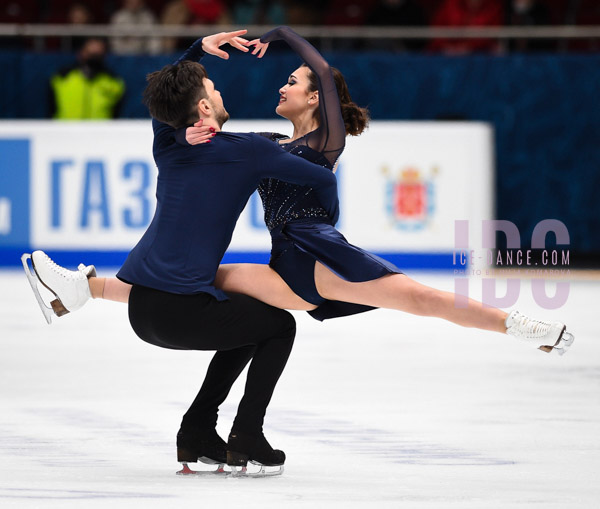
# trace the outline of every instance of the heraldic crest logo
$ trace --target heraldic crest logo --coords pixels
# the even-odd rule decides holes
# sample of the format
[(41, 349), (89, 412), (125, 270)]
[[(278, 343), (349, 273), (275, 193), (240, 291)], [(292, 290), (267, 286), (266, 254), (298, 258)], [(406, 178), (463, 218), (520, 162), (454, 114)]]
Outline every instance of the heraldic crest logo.
[(428, 176), (414, 166), (407, 166), (398, 170), (395, 175), (387, 165), (382, 167), (382, 172), (386, 178), (385, 189), (385, 205), (386, 211), (393, 227), (403, 230), (412, 231), (422, 230), (427, 227), (432, 218), (435, 208), (435, 193), (434, 178), (439, 172), (438, 166), (433, 166)]

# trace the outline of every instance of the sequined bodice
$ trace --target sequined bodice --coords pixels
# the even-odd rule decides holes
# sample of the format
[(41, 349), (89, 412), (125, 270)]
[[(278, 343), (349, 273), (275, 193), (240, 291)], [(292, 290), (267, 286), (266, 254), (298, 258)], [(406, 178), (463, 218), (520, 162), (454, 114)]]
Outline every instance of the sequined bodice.
[[(298, 54), (316, 76), (319, 101), (319, 124), (317, 128), (292, 142), (281, 144), (282, 148), (290, 153), (331, 170), (344, 149), (346, 130), (343, 118), (337, 89), (330, 66), (318, 51), (309, 43), (288, 27), (279, 27), (262, 36), (261, 42), (268, 43), (278, 40), (285, 40)], [(322, 218), (328, 222), (331, 220), (316, 198), (316, 193), (309, 187), (298, 186), (274, 179), (268, 179), (261, 182), (258, 190), (263, 202), (265, 214), (265, 223), (270, 231), (282, 224), (299, 219), (314, 218)], [(269, 137), (275, 142), (283, 136), (269, 133)]]
[[(296, 185), (273, 178), (262, 180), (258, 188), (259, 194), (263, 203), (265, 223), (270, 232), (279, 225), (298, 219), (311, 218), (328, 218), (326, 211), (322, 208), (313, 191), (310, 187)], [(331, 169), (329, 161), (320, 153), (305, 145), (296, 145), (292, 143), (280, 145), (288, 152), (303, 158), (309, 161)], [(282, 136), (274, 134), (268, 137), (274, 140)]]

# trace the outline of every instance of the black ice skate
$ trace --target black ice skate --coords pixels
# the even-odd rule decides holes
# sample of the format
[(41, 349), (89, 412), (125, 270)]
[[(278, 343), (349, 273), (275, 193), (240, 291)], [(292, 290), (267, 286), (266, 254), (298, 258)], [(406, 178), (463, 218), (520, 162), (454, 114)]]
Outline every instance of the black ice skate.
[[(224, 470), (224, 466), (227, 460), (227, 445), (223, 439), (218, 435), (215, 429), (201, 430), (203, 429), (191, 430), (180, 429), (177, 436), (177, 459), (183, 466), (182, 470), (177, 472), (178, 475), (198, 475), (229, 474)], [(216, 465), (216, 469), (206, 470), (193, 470), (189, 468), (188, 463), (195, 463), (200, 462), (207, 465)]]
[[(281, 475), (284, 469), (285, 453), (280, 450), (274, 450), (267, 441), (262, 433), (258, 436), (232, 431), (229, 437), (227, 447), (227, 465), (231, 468), (233, 476), (261, 477), (266, 476)], [(258, 471), (248, 470), (248, 462), (259, 467)], [(267, 469), (267, 467), (278, 467), (275, 469)]]

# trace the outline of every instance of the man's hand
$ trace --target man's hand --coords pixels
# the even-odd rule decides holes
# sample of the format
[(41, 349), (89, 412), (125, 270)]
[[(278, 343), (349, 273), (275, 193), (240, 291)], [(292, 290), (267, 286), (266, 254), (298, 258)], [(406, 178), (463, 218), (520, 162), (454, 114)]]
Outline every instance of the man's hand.
[(226, 60), (230, 57), (228, 53), (218, 48), (227, 43), (241, 51), (246, 52), (250, 50), (246, 47), (249, 42), (240, 36), (245, 34), (248, 30), (237, 30), (239, 31), (227, 32), (223, 32), (208, 36), (203, 38), (202, 43), (202, 48), (204, 52), (221, 58)]
[(186, 128), (186, 134), (185, 139), (190, 145), (194, 145), (206, 143), (210, 143), (211, 138), (215, 136), (215, 129), (212, 127), (202, 127), (203, 120), (202, 122), (202, 118), (191, 127)]
[(258, 53), (257, 59), (258, 58), (262, 58), (268, 49), (269, 43), (264, 43), (260, 42), (260, 39), (255, 39), (249, 42), (248, 41), (248, 46), (255, 46), (254, 50), (252, 51), (252, 55), (256, 55)]

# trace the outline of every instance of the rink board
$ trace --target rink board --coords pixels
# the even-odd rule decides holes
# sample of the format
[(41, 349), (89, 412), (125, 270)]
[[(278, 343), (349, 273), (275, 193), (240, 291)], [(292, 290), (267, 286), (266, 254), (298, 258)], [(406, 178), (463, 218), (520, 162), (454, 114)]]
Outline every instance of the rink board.
[[(151, 221), (155, 206), (156, 169), (152, 155), (152, 131), (150, 121), (74, 122), (8, 122), (0, 122), (0, 265), (16, 265), (20, 252), (41, 248), (59, 255), (64, 264), (92, 258), (97, 265), (120, 265), (128, 252), (137, 242)], [(339, 164), (338, 178), (341, 213), (338, 226), (351, 242), (383, 256), (403, 267), (420, 268), (452, 268), (456, 220), (469, 220), (470, 242), (480, 246), (481, 220), (493, 218), (493, 131), (488, 124), (474, 123), (372, 122), (368, 131), (360, 137), (349, 138)], [(225, 261), (268, 262), (270, 238), (262, 219), (263, 209), (256, 192), (249, 201), (239, 220)], [(229, 131), (275, 131), (289, 134), (289, 123), (282, 121), (232, 121), (226, 125)]]

